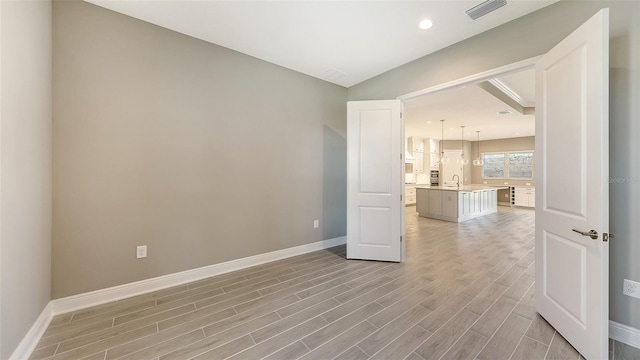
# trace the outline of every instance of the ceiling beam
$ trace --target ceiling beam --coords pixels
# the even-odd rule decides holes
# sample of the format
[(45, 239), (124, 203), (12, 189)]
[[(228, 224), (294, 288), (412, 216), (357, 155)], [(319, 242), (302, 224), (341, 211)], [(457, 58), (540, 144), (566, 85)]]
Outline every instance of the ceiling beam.
[(514, 98), (518, 95), (510, 91), (511, 94), (505, 92), (502, 88), (495, 85), (493, 80), (484, 81), (476, 84), (479, 87), (514, 109), (523, 115), (535, 115), (535, 107), (525, 107), (518, 101)]

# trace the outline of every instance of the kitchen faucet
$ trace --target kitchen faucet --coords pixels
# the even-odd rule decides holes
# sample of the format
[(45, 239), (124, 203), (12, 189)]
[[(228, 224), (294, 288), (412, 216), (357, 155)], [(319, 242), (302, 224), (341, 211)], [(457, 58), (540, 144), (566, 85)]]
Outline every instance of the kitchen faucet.
[(456, 176), (458, 178), (457, 181), (457, 185), (459, 188), (460, 184), (460, 179), (459, 175), (455, 174), (454, 174), (452, 178), (452, 180), (455, 180)]

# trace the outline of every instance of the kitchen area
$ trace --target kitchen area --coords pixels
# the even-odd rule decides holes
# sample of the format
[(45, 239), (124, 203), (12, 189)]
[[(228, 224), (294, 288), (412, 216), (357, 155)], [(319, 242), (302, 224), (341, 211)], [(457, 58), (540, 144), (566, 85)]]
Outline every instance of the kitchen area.
[(462, 222), (497, 212), (499, 206), (535, 209), (535, 178), (534, 169), (535, 147), (535, 114), (532, 71), (525, 71), (480, 83), (441, 92), (420, 98), (404, 104), (407, 115), (405, 122), (405, 203), (408, 211), (414, 210), (421, 217), (453, 222)]
[[(497, 212), (498, 206), (535, 208), (535, 186), (533, 182), (533, 151), (523, 151), (519, 148), (530, 148), (534, 143), (534, 137), (518, 139), (504, 139), (487, 141), (483, 146), (492, 150), (501, 149), (516, 149), (501, 153), (492, 151), (484, 154), (472, 151), (469, 157), (465, 155), (464, 148), (479, 148), (482, 142), (462, 143), (453, 151), (439, 148), (441, 141), (432, 138), (426, 139), (411, 137), (407, 139), (407, 150), (405, 154), (405, 206), (414, 207), (419, 216), (445, 221), (460, 222)], [(503, 173), (498, 172), (500, 179), (491, 176), (497, 161), (504, 162), (512, 175), (517, 172), (522, 179), (505, 178)], [(448, 157), (447, 153), (460, 154), (458, 158)], [(444, 140), (444, 146), (457, 142)], [(488, 163), (485, 168), (485, 158)], [(472, 156), (475, 160), (469, 161)]]
[(416, 205), (417, 197), (417, 188), (422, 187), (439, 186), (439, 173), (438, 154), (439, 140), (433, 139), (424, 139), (413, 137), (406, 139), (407, 148), (405, 152), (405, 206)]

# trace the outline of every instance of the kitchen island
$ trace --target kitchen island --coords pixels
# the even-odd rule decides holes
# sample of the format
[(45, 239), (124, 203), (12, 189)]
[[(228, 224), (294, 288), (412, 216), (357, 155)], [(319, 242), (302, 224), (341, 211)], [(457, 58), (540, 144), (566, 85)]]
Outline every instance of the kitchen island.
[(478, 185), (464, 185), (457, 187), (443, 186), (417, 187), (416, 192), (416, 211), (420, 214), (418, 216), (453, 222), (462, 222), (485, 215), (497, 212), (497, 190), (508, 187), (497, 187)]

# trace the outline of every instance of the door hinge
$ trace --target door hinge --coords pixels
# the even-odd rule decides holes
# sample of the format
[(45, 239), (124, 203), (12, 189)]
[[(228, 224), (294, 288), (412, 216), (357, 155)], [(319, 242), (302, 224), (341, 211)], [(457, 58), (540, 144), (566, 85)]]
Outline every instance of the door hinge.
[(609, 239), (613, 239), (615, 236), (614, 234), (610, 233), (603, 233), (603, 241), (608, 243)]
[(400, 196), (400, 201), (404, 200), (403, 199), (403, 197), (401, 194)]
[(403, 114), (401, 111), (400, 113), (400, 117), (402, 120), (403, 116)]
[(403, 240), (403, 238), (401, 235), (400, 237), (400, 242), (404, 241)]

